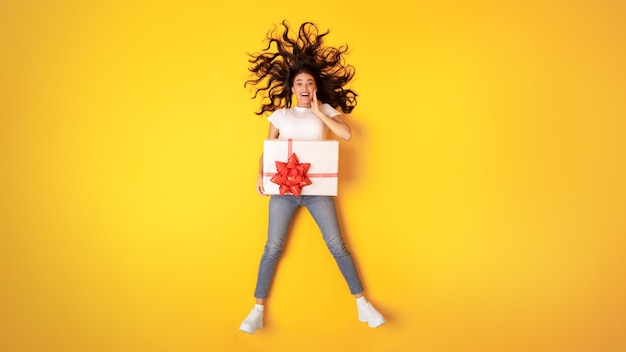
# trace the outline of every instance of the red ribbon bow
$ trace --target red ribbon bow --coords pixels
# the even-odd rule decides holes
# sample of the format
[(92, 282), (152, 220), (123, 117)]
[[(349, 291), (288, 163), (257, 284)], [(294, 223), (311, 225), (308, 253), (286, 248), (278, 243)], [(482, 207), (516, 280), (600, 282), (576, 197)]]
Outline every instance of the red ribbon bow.
[(285, 193), (289, 192), (299, 198), (302, 188), (312, 183), (306, 174), (310, 167), (310, 163), (300, 163), (295, 153), (292, 153), (289, 157), (287, 163), (283, 162), (275, 161), (277, 172), (270, 180), (270, 181), (279, 185), (279, 191), (280, 195), (284, 195)]

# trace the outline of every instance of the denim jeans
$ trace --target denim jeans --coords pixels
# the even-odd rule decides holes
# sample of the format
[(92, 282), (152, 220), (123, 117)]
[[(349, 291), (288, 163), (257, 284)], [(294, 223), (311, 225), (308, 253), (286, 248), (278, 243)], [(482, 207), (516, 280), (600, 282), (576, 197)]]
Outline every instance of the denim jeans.
[(334, 196), (304, 196), (297, 197), (290, 195), (272, 195), (269, 204), (269, 214), (268, 237), (260, 263), (254, 298), (263, 299), (267, 298), (269, 287), (275, 272), (277, 262), (282, 252), (290, 223), (296, 210), (300, 205), (304, 205), (313, 217), (321, 231), (327, 246), (337, 263), (341, 272), (349, 287), (351, 294), (357, 294), (362, 292), (363, 288), (351, 255), (345, 245), (338, 222)]

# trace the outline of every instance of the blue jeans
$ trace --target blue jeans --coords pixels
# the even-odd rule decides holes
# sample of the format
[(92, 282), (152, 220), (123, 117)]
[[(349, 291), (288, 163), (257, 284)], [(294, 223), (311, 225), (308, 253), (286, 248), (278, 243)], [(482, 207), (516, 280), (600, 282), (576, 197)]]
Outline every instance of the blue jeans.
[(351, 255), (345, 245), (338, 222), (334, 196), (304, 196), (297, 197), (290, 195), (272, 195), (269, 204), (269, 214), (268, 237), (260, 263), (254, 298), (261, 299), (267, 298), (270, 284), (275, 273), (276, 265), (284, 247), (287, 231), (296, 209), (301, 205), (306, 206), (309, 212), (313, 217), (321, 231), (327, 246), (337, 263), (341, 272), (349, 287), (351, 294), (357, 294), (362, 292), (363, 288)]

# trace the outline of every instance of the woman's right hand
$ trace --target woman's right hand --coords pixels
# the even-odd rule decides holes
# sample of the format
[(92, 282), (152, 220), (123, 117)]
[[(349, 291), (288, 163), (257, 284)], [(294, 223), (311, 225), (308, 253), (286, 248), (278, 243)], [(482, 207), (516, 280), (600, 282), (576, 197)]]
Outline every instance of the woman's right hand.
[(265, 194), (263, 183), (263, 176), (260, 174), (259, 174), (256, 187), (257, 193), (263, 196), (268, 196), (268, 194)]
[[(263, 170), (264, 172), (263, 163), (264, 159), (263, 158), (263, 154), (262, 152), (259, 161), (258, 176), (257, 183), (256, 187), (257, 193), (263, 196), (269, 196), (269, 194), (265, 194), (263, 183)], [(267, 139), (277, 139), (279, 135), (279, 130), (270, 122), (269, 129)]]

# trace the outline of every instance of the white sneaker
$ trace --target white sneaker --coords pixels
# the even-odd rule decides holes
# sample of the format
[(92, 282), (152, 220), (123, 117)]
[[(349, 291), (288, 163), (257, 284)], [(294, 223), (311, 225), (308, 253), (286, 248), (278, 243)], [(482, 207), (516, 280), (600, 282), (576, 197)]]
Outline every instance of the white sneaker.
[(383, 318), (382, 314), (375, 309), (370, 302), (368, 302), (362, 306), (358, 306), (358, 317), (359, 321), (363, 322), (367, 322), (370, 328), (375, 328), (385, 323), (385, 319)]
[(263, 327), (263, 311), (255, 307), (250, 312), (241, 324), (239, 328), (241, 332), (242, 331), (250, 334), (254, 334), (256, 330)]

